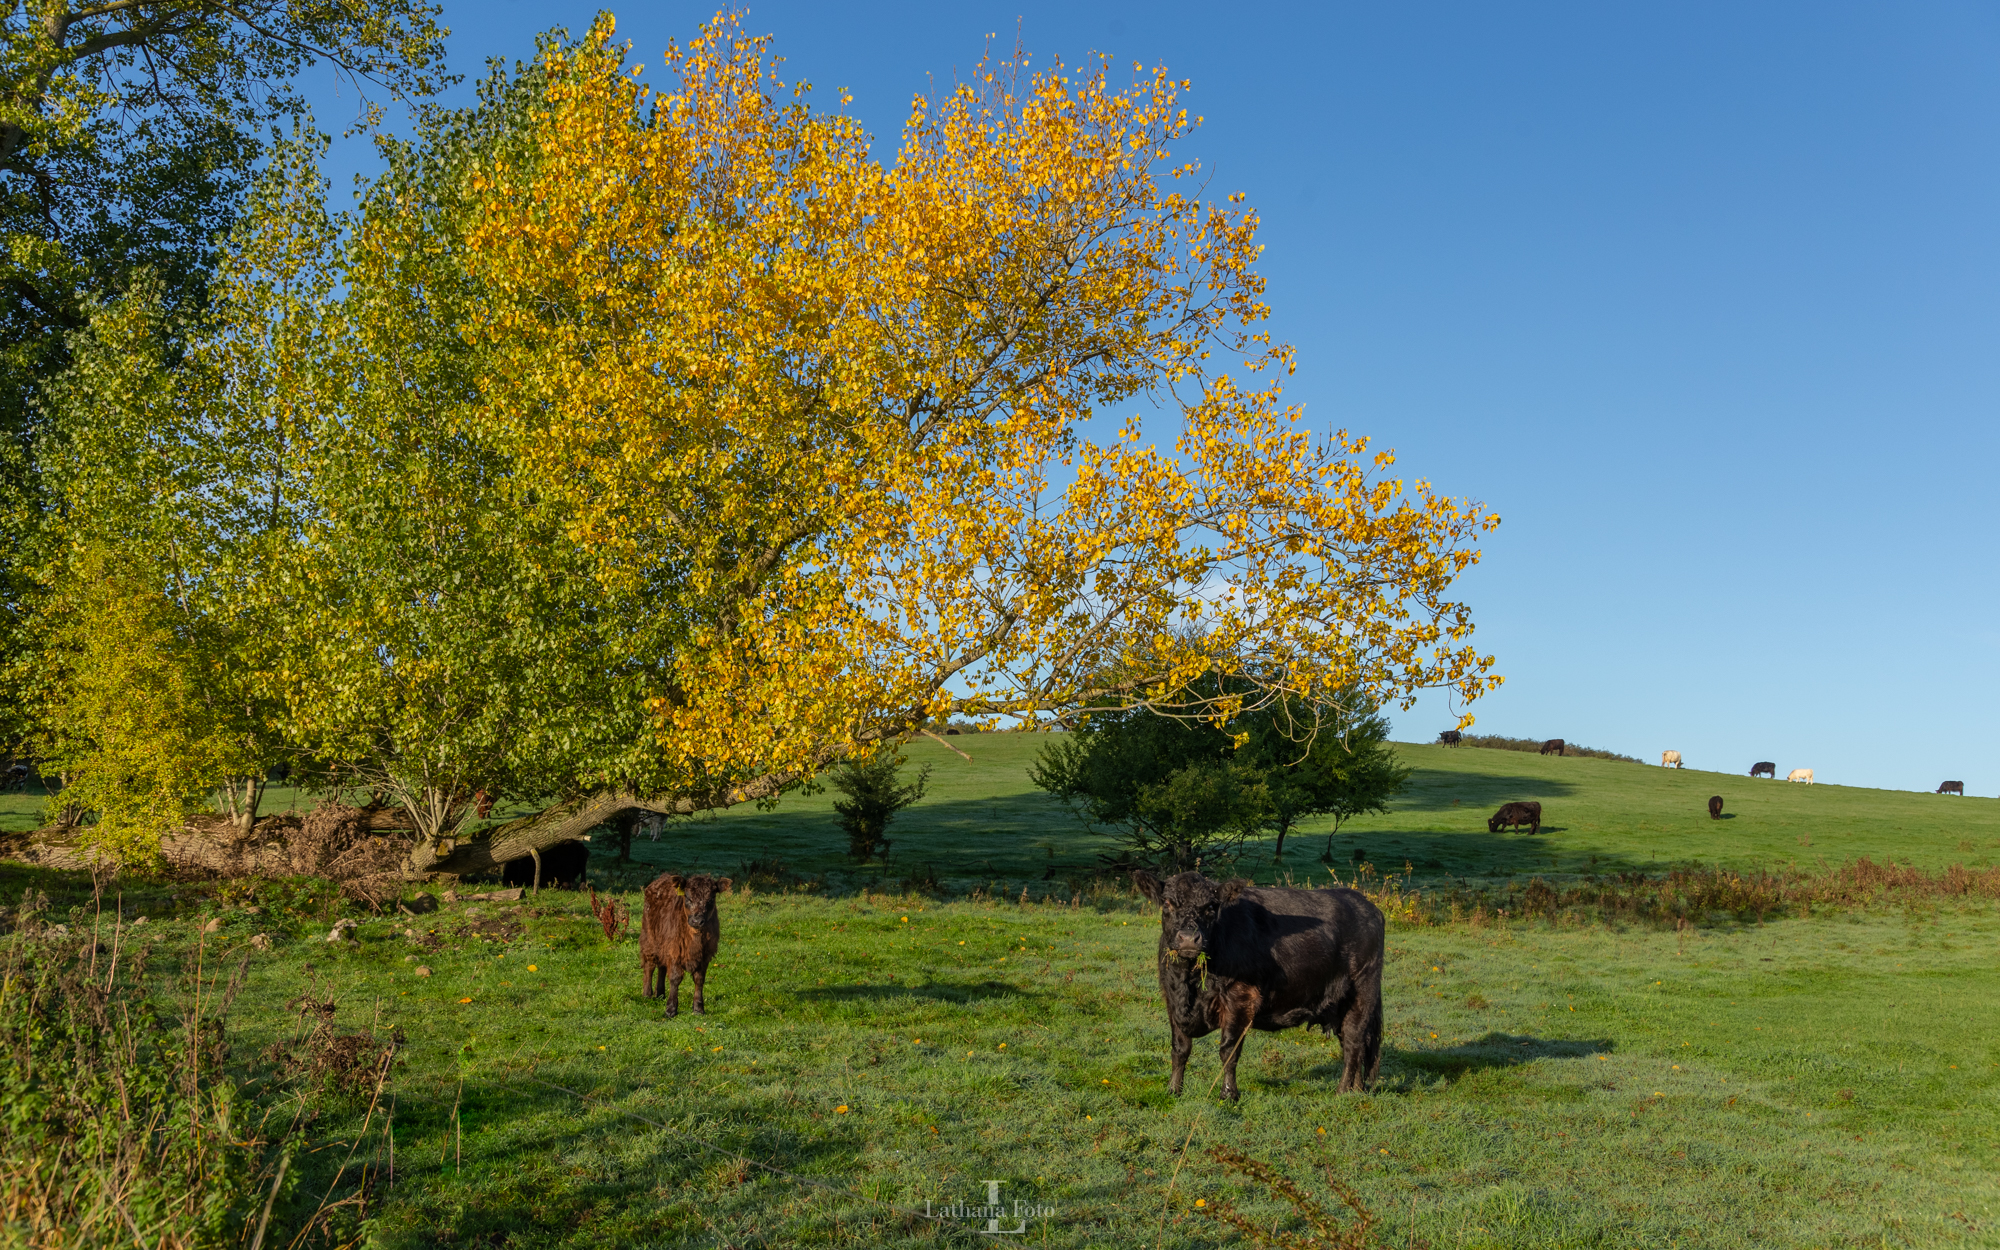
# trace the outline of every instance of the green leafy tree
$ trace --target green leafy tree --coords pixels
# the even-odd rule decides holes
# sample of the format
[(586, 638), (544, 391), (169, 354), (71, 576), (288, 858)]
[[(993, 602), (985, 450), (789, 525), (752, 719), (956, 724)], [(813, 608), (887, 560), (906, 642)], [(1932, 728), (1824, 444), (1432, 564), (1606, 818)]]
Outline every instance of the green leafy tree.
[(919, 800), (927, 790), (930, 768), (926, 766), (918, 772), (915, 781), (905, 784), (900, 781), (901, 758), (894, 750), (882, 750), (860, 759), (846, 762), (826, 776), (826, 783), (849, 797), (833, 804), (838, 820), (849, 839), (849, 855), (859, 861), (885, 856), (890, 843), (885, 832), (897, 813)]
[(309, 64), (328, 63), (352, 81), (410, 101), (427, 98), (452, 81), (442, 73), (444, 37), (436, 8), (414, 0), (360, 0), (356, 3), (272, 0), (223, 5), (204, 0), (53, 0), (12, 8), (0, 24), (0, 282), (0, 415), (16, 433), (26, 429), (27, 399), (68, 364), (68, 334), (87, 325), (93, 306), (128, 289), (138, 271), (151, 272), (167, 309), (188, 314), (202, 307), (217, 248), (261, 159), (272, 124), (306, 112), (293, 80)]
[[(1271, 796), (1260, 773), (1236, 761), (1233, 737), (1209, 720), (1141, 709), (1098, 712), (1085, 717), (1076, 729), (1054, 739), (1040, 751), (1030, 774), (1035, 785), (1059, 797), (1091, 823), (1119, 829), (1125, 858), (1187, 871), (1203, 863), (1228, 862), (1267, 816)], [(1215, 693), (1196, 691), (1190, 698), (1208, 699)]]
[(1315, 816), (1333, 816), (1327, 854), (1342, 822), (1361, 813), (1388, 811), (1388, 801), (1406, 785), (1410, 770), (1401, 765), (1387, 739), (1389, 723), (1355, 691), (1337, 701), (1314, 709), (1295, 700), (1281, 701), (1240, 718), (1232, 727), (1247, 735), (1233, 757), (1262, 776), (1269, 800), (1265, 825), (1276, 833), (1275, 859), (1283, 856), (1286, 837), (1299, 822)]
[(475, 109), (428, 115), (414, 144), (383, 143), (389, 167), (348, 220), (326, 214), (324, 184), (306, 153), (274, 183), (246, 244), (266, 282), (253, 293), (266, 312), (243, 325), (299, 326), (291, 335), (237, 333), (245, 349), (232, 390), (249, 406), (275, 394), (289, 405), (272, 416), (297, 502), (284, 542), (267, 558), (264, 585), (276, 639), (268, 673), (284, 708), (281, 728), (327, 783), (383, 792), (405, 810), (419, 837), (411, 867), (422, 871), (461, 849), (479, 795), (545, 801), (554, 814), (513, 824), (482, 849), (502, 859), (607, 821), (617, 824), (664, 787), (651, 701), (662, 695), (659, 670), (679, 631), (668, 565), (634, 571), (583, 558), (571, 521), (523, 472), (517, 431), (491, 409), (492, 343), (469, 334), (489, 295), (464, 266), (465, 173), (518, 134), (520, 107), (533, 88), (492, 78)]
[(453, 80), (443, 71), (444, 30), (423, 0), (259, 0), (221, 5), (205, 0), (52, 0), (12, 7), (0, 21), (0, 661), (11, 679), (0, 699), (0, 747), (15, 751), (44, 731), (34, 672), (52, 669), (37, 650), (50, 641), (41, 600), (55, 592), (47, 549), (62, 542), (66, 524), (48, 514), (80, 505), (47, 479), (43, 455), (67, 436), (57, 430), (60, 379), (77, 365), (95, 317), (141, 291), (157, 307), (163, 357), (174, 362), (202, 328), (225, 238), (280, 122), (304, 120), (305, 104), (293, 81), (308, 65), (330, 65), (355, 85), (412, 103), (429, 98)]
[(35, 703), (36, 746), (48, 770), (66, 781), (58, 803), (59, 823), (88, 811), (96, 814), (94, 838), (121, 857), (148, 854), (164, 831), (185, 821), (209, 794), (243, 832), (252, 826), (274, 744), (240, 648), (252, 632), (229, 601), (226, 554), (243, 532), (239, 507), (214, 484), (229, 477), (230, 440), (202, 404), (213, 378), (197, 363), (169, 360), (170, 328), (157, 283), (144, 278), (133, 293), (100, 309), (75, 343), (76, 364), (49, 392), (55, 420), (43, 441), (52, 508), (31, 558), (47, 592), (39, 597), (35, 623), (39, 663), (23, 671), (20, 692)]

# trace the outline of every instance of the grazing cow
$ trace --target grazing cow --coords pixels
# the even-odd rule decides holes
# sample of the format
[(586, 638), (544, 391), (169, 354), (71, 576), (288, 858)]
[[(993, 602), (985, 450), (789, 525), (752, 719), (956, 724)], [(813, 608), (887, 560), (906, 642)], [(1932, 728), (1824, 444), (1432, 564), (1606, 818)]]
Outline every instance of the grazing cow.
[(584, 881), (590, 854), (588, 844), (571, 839), (540, 850), (539, 875), (534, 855), (523, 856), (507, 861), (502, 868), (502, 883), (511, 886), (524, 886), (537, 889), (543, 884), (554, 886), (578, 886)]
[(1775, 779), (1775, 763), (1768, 761), (1756, 762), (1748, 774), (1753, 778), (1762, 775)]
[(1712, 796), (1708, 801), (1708, 809), (1711, 819), (1720, 819), (1723, 810), (1724, 801), (1721, 795)]
[(1530, 833), (1538, 833), (1542, 810), (1541, 804), (1536, 801), (1511, 802), (1502, 806), (1488, 821), (1489, 833), (1497, 833), (1502, 824), (1514, 829), (1524, 824), (1531, 825)]
[(720, 928), (715, 903), (716, 893), (730, 889), (731, 879), (700, 875), (685, 877), (669, 871), (645, 887), (641, 931), (642, 995), (649, 999), (665, 994), (668, 998), (665, 1016), (671, 1018), (678, 1014), (681, 981), (684, 974), (692, 977), (695, 1013), (705, 1014), (704, 987), (706, 971), (719, 946)]
[(1552, 753), (1562, 756), (1565, 752), (1565, 741), (1558, 738), (1545, 741), (1538, 754), (1545, 755)]
[(1788, 782), (1802, 781), (1808, 784), (1814, 784), (1813, 770), (1809, 768), (1792, 769), (1786, 778)]
[(1662, 760), (1662, 767), (1670, 766), (1678, 769), (1682, 767), (1682, 758), (1680, 752), (1673, 750), (1663, 751)]
[(1237, 1100), (1236, 1066), (1249, 1029), (1272, 1031), (1303, 1025), (1339, 1033), (1343, 1064), (1339, 1092), (1360, 1091), (1373, 1082), (1379, 1066), (1382, 1028), (1381, 978), (1384, 963), (1385, 921), (1382, 912), (1357, 890), (1341, 888), (1256, 887), (1240, 879), (1220, 883), (1188, 871), (1162, 881), (1146, 870), (1132, 874), (1137, 889), (1162, 909), (1157, 969), (1172, 1032), (1170, 1092), (1180, 1095), (1193, 1039), (1219, 1030), (1224, 1096)]
[(1964, 783), (1960, 781), (1943, 781), (1935, 793), (1942, 794), (1953, 793), (1964, 797)]
[(1442, 745), (1451, 746), (1458, 746), (1462, 738), (1461, 731), (1455, 730), (1440, 731), (1439, 740)]

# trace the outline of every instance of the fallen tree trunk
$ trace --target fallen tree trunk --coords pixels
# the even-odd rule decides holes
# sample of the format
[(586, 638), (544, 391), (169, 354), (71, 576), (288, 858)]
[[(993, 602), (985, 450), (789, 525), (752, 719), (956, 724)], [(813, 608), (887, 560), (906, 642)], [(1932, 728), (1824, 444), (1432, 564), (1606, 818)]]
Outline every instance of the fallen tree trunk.
[(497, 872), (505, 863), (569, 840), (587, 840), (591, 829), (616, 822), (630, 812), (682, 817), (777, 795), (799, 778), (799, 774), (773, 774), (739, 785), (696, 794), (649, 798), (629, 791), (604, 790), (564, 800), (534, 814), (495, 827), (485, 837), (457, 840), (442, 854), (431, 846), (418, 846), (410, 856), (410, 871), (417, 875), (434, 873), (473, 876)]
[(601, 792), (563, 801), (539, 812), (495, 827), (485, 836), (474, 839), (459, 839), (441, 856), (434, 847), (419, 846), (411, 853), (410, 868), (416, 874), (440, 873), (465, 877), (497, 873), (506, 862), (540, 852), (569, 839), (588, 841), (589, 832), (598, 826), (613, 823), (624, 814), (634, 811), (675, 814), (673, 800), (650, 800), (625, 792)]

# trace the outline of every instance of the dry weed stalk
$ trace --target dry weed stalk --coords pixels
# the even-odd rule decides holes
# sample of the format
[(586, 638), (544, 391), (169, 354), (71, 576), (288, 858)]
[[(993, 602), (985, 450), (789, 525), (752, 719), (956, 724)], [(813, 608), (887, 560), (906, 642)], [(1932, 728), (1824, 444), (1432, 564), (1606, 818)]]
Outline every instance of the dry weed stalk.
[(1278, 1247), (1282, 1250), (1363, 1250), (1369, 1243), (1369, 1234), (1377, 1221), (1356, 1192), (1334, 1175), (1330, 1164), (1325, 1169), (1325, 1180), (1330, 1190), (1354, 1213), (1355, 1221), (1350, 1227), (1339, 1226), (1334, 1215), (1291, 1180), (1270, 1165), (1226, 1146), (1212, 1146), (1208, 1153), (1227, 1170), (1253, 1180), (1286, 1201), (1313, 1231), (1305, 1236), (1257, 1226), (1226, 1202), (1218, 1203), (1215, 1215), (1237, 1228), (1253, 1245)]

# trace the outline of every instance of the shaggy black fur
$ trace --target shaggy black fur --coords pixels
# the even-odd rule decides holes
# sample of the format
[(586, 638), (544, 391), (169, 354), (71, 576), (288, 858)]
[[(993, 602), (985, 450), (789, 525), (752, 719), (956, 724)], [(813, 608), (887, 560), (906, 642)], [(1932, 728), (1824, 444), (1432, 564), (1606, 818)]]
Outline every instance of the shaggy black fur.
[(1163, 881), (1141, 869), (1133, 877), (1142, 894), (1162, 908), (1162, 931), (1158, 949), (1158, 972), (1172, 1032), (1170, 1091), (1180, 1094), (1193, 1039), (1219, 1030), (1225, 1097), (1237, 1099), (1236, 1066), (1249, 1028), (1268, 1032), (1306, 1024), (1340, 1035), (1343, 1064), (1340, 1092), (1360, 1090), (1373, 1082), (1379, 1067), (1382, 1026), (1381, 982), (1386, 924), (1381, 911), (1356, 890), (1253, 886), (1238, 879), (1221, 884), (1189, 871)]
[[(541, 885), (545, 887), (556, 885), (575, 886), (584, 880), (590, 853), (587, 843), (571, 840), (541, 850)], [(535, 868), (532, 856), (523, 856), (509, 861), (503, 866), (502, 882), (511, 886), (531, 886), (534, 882)]]

